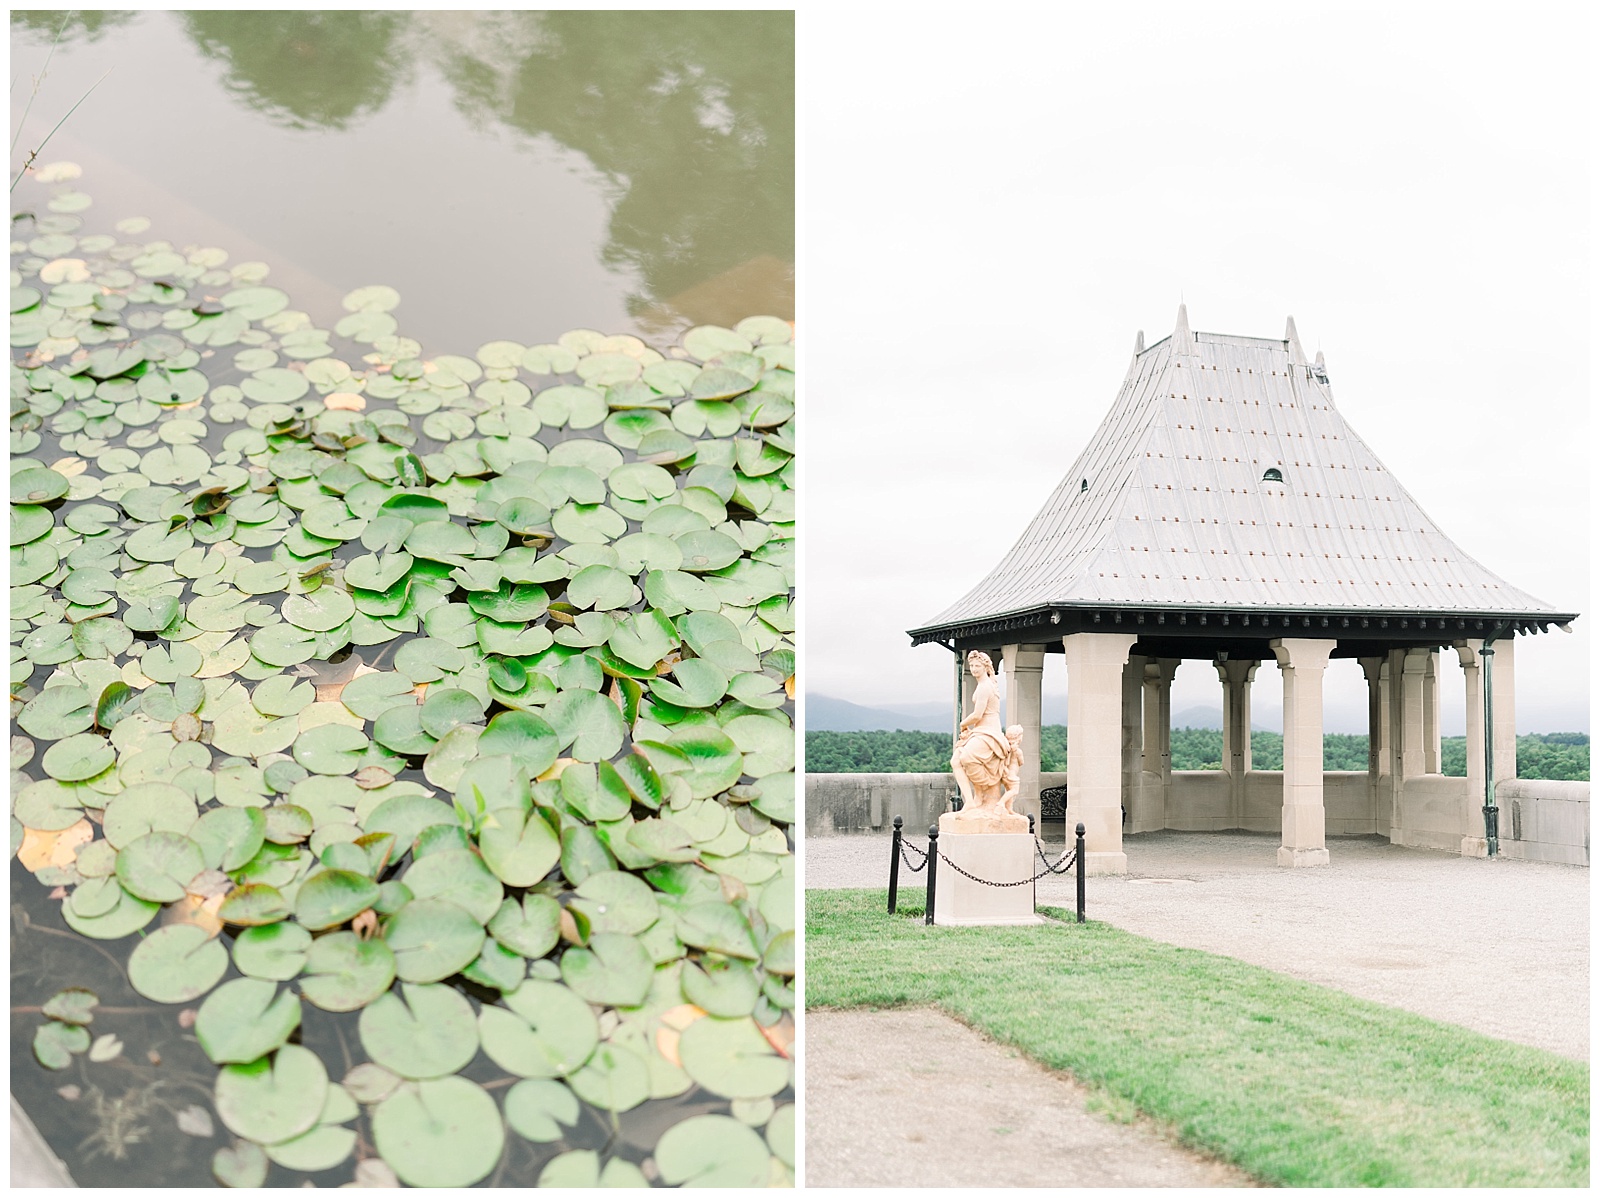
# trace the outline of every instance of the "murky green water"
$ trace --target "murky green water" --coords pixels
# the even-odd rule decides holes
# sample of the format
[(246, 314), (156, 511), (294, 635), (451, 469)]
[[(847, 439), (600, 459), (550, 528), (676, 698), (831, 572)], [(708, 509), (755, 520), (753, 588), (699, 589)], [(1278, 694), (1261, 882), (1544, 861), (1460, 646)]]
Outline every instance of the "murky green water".
[[(659, 345), (687, 326), (793, 313), (793, 17), (780, 13), (93, 13), (74, 16), (52, 52), (62, 13), (13, 14), (13, 174), (59, 119), (95, 85), (38, 159), (76, 161), (109, 218), (141, 213), (177, 245), (225, 246), (234, 261), (257, 258), (318, 324), (333, 324), (346, 291), (378, 281), (400, 290), (400, 329), (431, 353), (468, 353), (498, 337), (534, 345), (577, 327), (638, 334)], [(228, 1137), (175, 1134), (178, 1112), (210, 1106), (216, 1072), (173, 1007), (153, 1006), (128, 988), (123, 963), (132, 943), (90, 943), (68, 930), (44, 886), (12, 862), (12, 1086), (81, 1185), (211, 1185), (211, 1155)], [(65, 985), (87, 985), (101, 997), (92, 1033), (116, 1033), (126, 1047), (116, 1060), (47, 1074), (32, 1060), (39, 1005)], [(615, 1122), (588, 1107), (565, 1142), (641, 1162), (669, 1124), (728, 1104), (697, 1090), (671, 1103), (649, 1103)], [(299, 1040), (330, 1063), (354, 1061), (354, 1018), (307, 1009)], [(556, 1149), (511, 1137), (499, 1170), (482, 1184), (532, 1184)], [(513, 1082), (481, 1057), (462, 1074), (492, 1089)], [(274, 1167), (269, 1184), (300, 1184), (307, 1176)], [(349, 1163), (312, 1180), (325, 1185), (348, 1181)]]
[[(656, 338), (695, 323), (729, 324), (754, 313), (793, 317), (794, 223), (793, 19), (791, 13), (273, 12), (76, 14), (44, 69), (62, 12), (13, 13), (13, 170), (92, 85), (95, 89), (51, 140), (42, 158), (80, 162), (96, 191), (200, 244), (226, 245), (237, 260), (256, 257), (318, 322), (338, 314), (338, 298), (357, 286), (382, 281), (402, 292), (401, 326), (430, 352), (467, 353), (493, 337), (540, 343), (579, 326)], [(16, 124), (42, 69), (45, 75), (19, 132)]]

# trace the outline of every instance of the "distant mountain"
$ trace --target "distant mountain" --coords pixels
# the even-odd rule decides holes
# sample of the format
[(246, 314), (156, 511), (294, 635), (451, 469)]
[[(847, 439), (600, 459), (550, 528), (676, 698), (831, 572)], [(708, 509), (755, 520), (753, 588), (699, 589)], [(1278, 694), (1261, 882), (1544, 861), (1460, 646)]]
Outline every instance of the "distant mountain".
[(949, 732), (954, 724), (951, 704), (937, 703), (908, 704), (896, 709), (868, 707), (822, 695), (807, 694), (805, 698), (805, 717), (807, 729), (821, 731), (922, 731)]

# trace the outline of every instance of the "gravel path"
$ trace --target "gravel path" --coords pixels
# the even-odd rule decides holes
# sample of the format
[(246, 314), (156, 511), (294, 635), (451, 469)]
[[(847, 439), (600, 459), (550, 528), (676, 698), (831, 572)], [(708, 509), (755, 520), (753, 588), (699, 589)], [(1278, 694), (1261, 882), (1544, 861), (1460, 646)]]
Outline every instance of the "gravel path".
[[(1255, 1184), (1238, 1170), (1178, 1146), (1148, 1121), (1120, 1124), (1085, 1110), (1088, 1091), (1068, 1076), (1051, 1072), (936, 1011), (904, 1009), (880, 1012), (819, 1012), (806, 1015), (805, 1184), (809, 1187), (860, 1186), (1075, 1187), (1217, 1187)], [(886, 1043), (893, 1051), (881, 1058), (862, 1048)]]
[[(1087, 915), (1152, 939), (1230, 956), (1379, 1002), (1584, 1061), (1589, 1055), (1589, 869), (1499, 858), (1490, 861), (1397, 847), (1372, 837), (1333, 839), (1328, 868), (1284, 869), (1275, 864), (1276, 837), (1258, 834), (1157, 832), (1126, 839), (1129, 875), (1087, 879)], [(883, 887), (887, 882), (889, 836), (812, 837), (803, 843), (806, 888)], [(1073, 907), (1074, 881), (1049, 878), (1038, 883), (1038, 903)], [(924, 876), (918, 873), (908, 885), (919, 892)], [(1045, 844), (1053, 860), (1062, 847)]]

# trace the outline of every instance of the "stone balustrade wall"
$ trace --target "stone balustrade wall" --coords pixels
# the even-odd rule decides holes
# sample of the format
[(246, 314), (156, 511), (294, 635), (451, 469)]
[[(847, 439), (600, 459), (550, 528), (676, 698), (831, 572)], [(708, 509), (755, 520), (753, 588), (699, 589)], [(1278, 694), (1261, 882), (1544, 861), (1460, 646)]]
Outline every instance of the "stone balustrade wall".
[[(912, 774), (808, 774), (805, 785), (805, 836), (886, 832), (897, 814), (903, 818), (905, 833), (921, 838), (948, 805), (956, 786), (950, 773)], [(1583, 865), (1589, 864), (1589, 783), (1513, 779), (1497, 785), (1502, 856)], [(1166, 826), (1173, 830), (1212, 831), (1235, 828), (1270, 833), (1281, 828), (1282, 773), (1277, 771), (1252, 771), (1245, 777), (1242, 817), (1230, 816), (1232, 778), (1220, 771), (1173, 771), (1166, 799)], [(1465, 778), (1427, 775), (1406, 780), (1401, 799), (1402, 829), (1399, 843), (1458, 853), (1462, 836), (1481, 835), (1481, 826), (1461, 829), (1462, 812), (1468, 809)], [(1324, 797), (1328, 835), (1391, 834), (1388, 798), (1375, 795), (1366, 772), (1325, 772)], [(1066, 784), (1066, 773), (1043, 773), (1041, 789)], [(1061, 838), (1061, 829), (1054, 819), (1044, 832), (1051, 839)]]

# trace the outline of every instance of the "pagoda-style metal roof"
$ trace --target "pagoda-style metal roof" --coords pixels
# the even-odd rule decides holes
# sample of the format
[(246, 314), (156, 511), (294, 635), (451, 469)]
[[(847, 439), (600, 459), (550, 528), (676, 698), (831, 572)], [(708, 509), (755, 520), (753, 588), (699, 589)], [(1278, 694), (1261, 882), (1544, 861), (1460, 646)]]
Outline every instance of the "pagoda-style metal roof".
[(1145, 349), (1141, 333), (1129, 373), (1106, 419), (1019, 541), (977, 586), (913, 634), (914, 643), (958, 638), (1052, 615), (1051, 624), (1081, 627), (1092, 610), (1097, 625), (1110, 613), (1190, 613), (1275, 614), (1327, 628), (1330, 617), (1420, 615), (1457, 625), (1464, 616), (1504, 618), (1509, 628), (1527, 630), (1576, 618), (1511, 585), (1467, 555), (1436, 525), (1335, 408), (1321, 354), (1307, 361), (1290, 318), (1285, 340), (1191, 332), (1182, 307), (1174, 335)]

